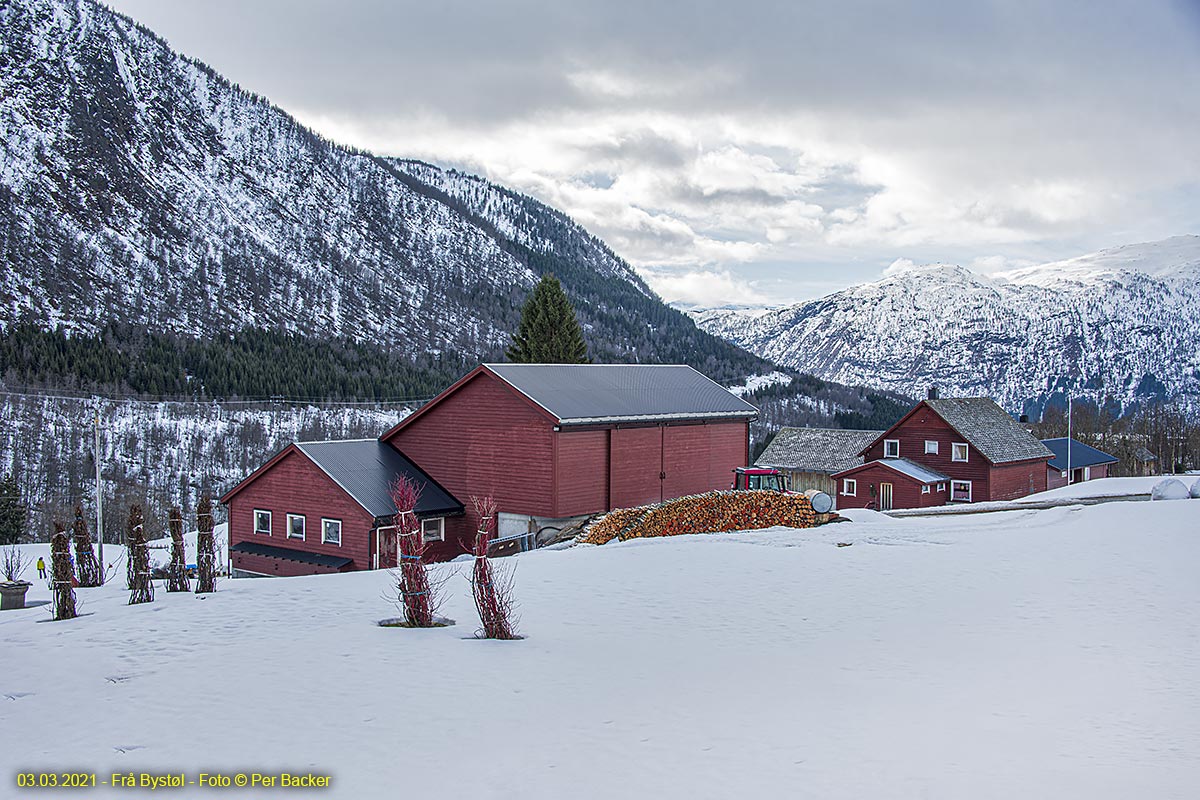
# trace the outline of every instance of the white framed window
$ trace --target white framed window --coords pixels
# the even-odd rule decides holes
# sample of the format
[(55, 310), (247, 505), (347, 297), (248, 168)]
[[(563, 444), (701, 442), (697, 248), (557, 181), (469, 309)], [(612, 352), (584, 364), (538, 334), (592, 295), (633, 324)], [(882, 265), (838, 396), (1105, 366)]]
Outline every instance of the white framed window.
[(952, 480), (950, 483), (951, 501), (956, 502), (972, 502), (972, 481)]
[(271, 536), (272, 512), (268, 510), (254, 509), (254, 533), (260, 535)]
[(945, 482), (941, 482), (937, 484), (937, 491), (940, 492), (944, 492), (946, 488)]
[(900, 441), (897, 439), (884, 439), (884, 458), (900, 458)]
[(857, 486), (856, 479), (843, 479), (843, 485), (842, 494), (846, 496), (856, 496), (856, 488)]
[(1086, 466), (1088, 467), (1084, 467), (1083, 478), (1084, 481), (1090, 480), (1090, 466)]
[(328, 544), (341, 545), (342, 521), (337, 519), (322, 518), (322, 544)]
[(287, 538), (305, 540), (305, 519), (304, 515), (286, 514), (287, 524)]
[(444, 531), (444, 518), (426, 518), (421, 521), (422, 529), (422, 537), (424, 542), (437, 541), (444, 541), (445, 536)]
[(939, 442), (936, 440), (925, 440), (924, 445), (924, 454), (939, 454)]
[(922, 486), (922, 490), (921, 493), (924, 494), (929, 494), (931, 490), (931, 487), (927, 484)]
[(1060, 477), (1064, 479), (1067, 478), (1068, 474), (1066, 470), (1062, 470), (1060, 473)]
[(969, 457), (969, 447), (967, 443), (952, 443), (952, 461), (957, 462), (967, 462)]

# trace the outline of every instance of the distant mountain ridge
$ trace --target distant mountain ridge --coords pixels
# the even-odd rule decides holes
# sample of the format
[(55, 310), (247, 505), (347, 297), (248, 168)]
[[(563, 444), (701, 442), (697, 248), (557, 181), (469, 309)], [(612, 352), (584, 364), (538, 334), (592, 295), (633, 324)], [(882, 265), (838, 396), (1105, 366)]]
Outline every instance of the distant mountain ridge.
[(989, 395), (1013, 412), (1039, 415), (1047, 403), (1064, 403), (1068, 393), (1120, 414), (1157, 400), (1172, 399), (1197, 412), (1200, 407), (1200, 236), (1181, 236), (1161, 241), (1114, 248), (1077, 258), (986, 276), (958, 266), (938, 265), (900, 269), (879, 280), (778, 310), (694, 310), (690, 312), (702, 327), (779, 364), (840, 383), (869, 386), (919, 398), (934, 383), (947, 395)]
[(555, 271), (576, 304), (595, 356), (602, 360), (706, 361), (719, 380), (735, 380), (762, 368), (760, 360), (698, 329), (685, 315), (664, 305), (626, 262), (560, 211), (481, 179), (413, 161), (383, 157), (330, 143), (267, 101), (237, 87), (200, 62), (176, 54), (152, 32), (92, 0), (9, 0), (0, 4), (0, 155), (0, 331), (18, 322), (93, 334), (112, 321), (196, 338), (251, 327), (322, 337), (342, 337), (412, 354), (452, 352), (473, 360), (496, 355), (514, 330), (523, 298), (542, 272)]

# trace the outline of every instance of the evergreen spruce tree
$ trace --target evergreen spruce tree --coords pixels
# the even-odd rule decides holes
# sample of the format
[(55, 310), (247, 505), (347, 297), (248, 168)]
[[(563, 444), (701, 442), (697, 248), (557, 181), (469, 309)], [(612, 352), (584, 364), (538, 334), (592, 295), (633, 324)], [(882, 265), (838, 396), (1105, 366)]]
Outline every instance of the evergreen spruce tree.
[(505, 355), (513, 363), (590, 363), (587, 353), (587, 346), (574, 309), (558, 281), (553, 275), (548, 274), (543, 276), (524, 306), (518, 330)]
[(19, 486), (13, 475), (8, 474), (0, 482), (0, 545), (7, 545), (18, 544), (24, 536), (27, 520), (27, 510), (22, 497)]

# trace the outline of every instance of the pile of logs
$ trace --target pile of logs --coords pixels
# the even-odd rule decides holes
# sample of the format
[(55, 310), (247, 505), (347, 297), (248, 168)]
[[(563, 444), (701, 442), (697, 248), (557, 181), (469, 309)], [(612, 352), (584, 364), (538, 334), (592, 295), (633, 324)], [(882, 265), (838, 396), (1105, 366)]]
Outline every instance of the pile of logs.
[(635, 508), (614, 510), (592, 523), (577, 541), (592, 544), (603, 544), (615, 539), (623, 541), (627, 539), (767, 528), (777, 526), (800, 528), (814, 527), (819, 520), (806, 496), (765, 491), (718, 491), (684, 497), (662, 503)]

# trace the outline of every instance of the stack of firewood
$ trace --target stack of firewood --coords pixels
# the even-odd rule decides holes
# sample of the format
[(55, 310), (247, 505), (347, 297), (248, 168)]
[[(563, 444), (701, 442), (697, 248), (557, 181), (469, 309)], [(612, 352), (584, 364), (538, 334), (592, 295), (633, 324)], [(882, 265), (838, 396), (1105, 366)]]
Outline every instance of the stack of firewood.
[(814, 527), (819, 520), (805, 496), (768, 491), (717, 491), (684, 497), (662, 503), (635, 508), (614, 510), (592, 523), (578, 540), (582, 543), (603, 544), (615, 539), (623, 541), (627, 539), (767, 528), (777, 526), (800, 528)]

